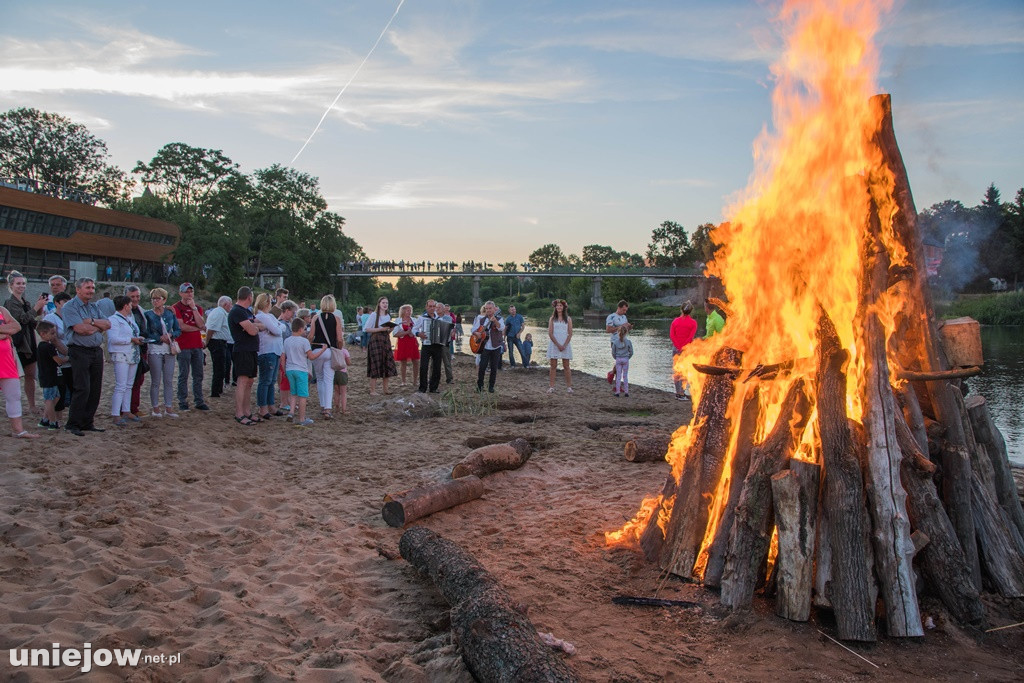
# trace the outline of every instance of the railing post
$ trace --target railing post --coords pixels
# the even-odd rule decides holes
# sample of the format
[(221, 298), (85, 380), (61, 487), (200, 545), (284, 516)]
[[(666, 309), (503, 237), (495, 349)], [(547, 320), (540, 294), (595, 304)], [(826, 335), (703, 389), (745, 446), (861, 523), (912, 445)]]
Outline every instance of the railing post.
[(480, 293), (480, 285), (482, 277), (479, 275), (473, 275), (472, 292), (472, 301), (474, 307), (479, 308), (482, 304)]
[(341, 287), (342, 289), (341, 294), (342, 302), (347, 304), (349, 297), (349, 284), (350, 277), (346, 276), (341, 276)]
[(597, 310), (603, 310), (606, 308), (602, 293), (602, 284), (603, 278), (600, 276), (595, 276), (592, 280), (591, 308)]

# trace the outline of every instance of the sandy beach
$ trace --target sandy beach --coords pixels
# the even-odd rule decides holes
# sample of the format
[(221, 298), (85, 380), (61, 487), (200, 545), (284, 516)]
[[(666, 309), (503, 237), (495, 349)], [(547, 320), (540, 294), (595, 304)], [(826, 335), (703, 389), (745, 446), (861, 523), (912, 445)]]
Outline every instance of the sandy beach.
[[(923, 639), (851, 647), (863, 660), (820, 635), (834, 633), (826, 614), (798, 624), (776, 618), (769, 603), (756, 599), (753, 613), (736, 617), (721, 609), (714, 593), (660, 574), (637, 550), (606, 547), (603, 536), (634, 515), (643, 497), (659, 490), (669, 469), (667, 463), (628, 464), (622, 456), (624, 441), (641, 434), (666, 434), (690, 420), (690, 405), (662, 392), (634, 387), (629, 398), (614, 398), (605, 380), (575, 373), (575, 394), (567, 394), (560, 375), (555, 393), (548, 395), (547, 369), (502, 371), (493, 405), (471, 394), (476, 379), (472, 356), (456, 357), (456, 414), (443, 414), (445, 402), (394, 383), (389, 396), (369, 397), (363, 352), (354, 350), (348, 414), (319, 421), (314, 390), (309, 409), (316, 425), (302, 430), (280, 419), (248, 429), (233, 422), (232, 393), (211, 401), (212, 411), (116, 428), (79, 438), (53, 431), (34, 441), (0, 440), (0, 680), (70, 680), (82, 675), (77, 667), (15, 667), (6, 651), (25, 648), (140, 648), (148, 663), (93, 669), (85, 681), (471, 681), (449, 634), (448, 607), (432, 584), (397, 555), (399, 531), (380, 518), (383, 495), (449, 477), (452, 466), (469, 453), (467, 437), (526, 437), (536, 449), (526, 467), (486, 477), (484, 497), (417, 522), (465, 546), (503, 583), (540, 630), (572, 643), (579, 651), (567, 660), (584, 681), (739, 680), (836, 681), (887, 680), (1009, 681), (1024, 678), (1024, 628), (1009, 629), (981, 636), (948, 623), (937, 601), (925, 598), (921, 609), (934, 625)], [(618, 594), (652, 596), (698, 601), (700, 609), (621, 607), (610, 602)], [(986, 597), (992, 627), (1024, 621), (1024, 601)], [(109, 412), (109, 386), (99, 412)]]

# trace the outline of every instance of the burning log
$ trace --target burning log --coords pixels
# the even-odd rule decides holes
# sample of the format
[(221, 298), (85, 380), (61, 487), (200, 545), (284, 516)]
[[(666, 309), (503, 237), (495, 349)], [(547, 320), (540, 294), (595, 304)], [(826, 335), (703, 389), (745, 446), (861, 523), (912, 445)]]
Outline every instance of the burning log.
[(735, 517), (735, 510), (741, 495), (744, 481), (749, 470), (755, 435), (760, 412), (759, 391), (756, 385), (747, 391), (741, 412), (740, 421), (736, 440), (737, 446), (731, 462), (730, 483), (728, 498), (718, 524), (714, 538), (708, 549), (708, 557), (705, 567), (703, 582), (707, 586), (716, 587), (720, 586), (729, 544), (729, 537)]
[(902, 457), (896, 438), (894, 420), (897, 411), (891, 388), (886, 353), (886, 332), (874, 309), (888, 279), (889, 258), (880, 239), (877, 212), (873, 209), (865, 249), (865, 271), (859, 311), (862, 333), (861, 343), (865, 360), (865, 398), (864, 425), (867, 437), (867, 459), (865, 463), (866, 487), (872, 519), (876, 569), (882, 589), (889, 635), (899, 637), (919, 637), (924, 635), (917, 598), (912, 564), (913, 546), (909, 521), (906, 515), (906, 494), (900, 483), (899, 467)]
[(400, 528), (407, 524), (434, 513), (482, 497), (484, 490), (483, 480), (471, 475), (459, 479), (417, 488), (386, 496), (382, 512), (383, 519), (389, 526)]
[(771, 485), (776, 524), (778, 531), (778, 554), (776, 562), (777, 589), (776, 615), (795, 621), (808, 621), (810, 614), (815, 550), (817, 512), (821, 467), (816, 464), (794, 459), (790, 461), (790, 468), (772, 476)]
[(895, 420), (896, 434), (903, 456), (901, 464), (901, 480), (907, 492), (907, 510), (913, 527), (927, 535), (930, 541), (921, 551), (919, 561), (928, 584), (935, 592), (954, 618), (961, 623), (980, 626), (984, 623), (985, 613), (978, 589), (974, 584), (970, 566), (956, 537), (955, 531), (940, 501), (932, 476), (936, 468), (922, 453), (902, 416), (897, 415)]
[(965, 378), (977, 375), (981, 372), (981, 368), (977, 366), (942, 371), (924, 372), (917, 372), (904, 370), (897, 373), (897, 378), (902, 380), (913, 381), (940, 381)]
[(624, 446), (624, 458), (630, 462), (648, 462), (665, 460), (666, 453), (671, 442), (671, 436), (638, 438), (628, 441)]
[[(734, 379), (727, 376), (711, 376), (706, 383), (694, 418), (693, 435), (677, 485), (671, 514), (665, 534), (665, 543), (661, 551), (660, 562), (662, 568), (683, 578), (691, 578), (708, 522), (710, 502), (721, 477), (729, 441), (731, 425), (727, 409), (734, 392)], [(725, 363), (739, 365), (740, 352), (723, 347), (716, 354), (714, 361), (720, 365)]]
[(743, 483), (743, 489), (736, 509), (722, 581), (721, 602), (736, 611), (750, 607), (762, 566), (768, 553), (772, 533), (771, 514), (772, 510), (771, 477), (783, 469), (797, 444), (809, 417), (809, 401), (804, 391), (804, 381), (798, 378), (790, 388), (775, 426), (763, 443), (755, 447), (752, 453), (750, 469)]
[[(892, 172), (894, 183), (893, 195), (899, 209), (893, 218), (893, 231), (898, 242), (906, 252), (910, 275), (893, 287), (904, 307), (898, 318), (895, 336), (902, 341), (898, 352), (900, 364), (904, 370), (919, 370), (923, 372), (940, 372), (951, 370), (940, 342), (928, 285), (923, 245), (916, 223), (917, 214), (906, 170), (895, 136), (889, 95), (879, 95), (874, 98), (882, 115), (873, 141), (881, 153), (884, 165)], [(948, 381), (927, 382), (927, 393), (930, 397), (934, 417), (948, 428), (946, 442), (941, 451), (944, 502), (970, 566), (975, 583), (980, 589), (981, 578), (972, 507), (970, 457), (967, 448), (967, 438), (959, 419), (957, 406)]]
[(459, 463), (453, 469), (451, 475), (454, 480), (471, 475), (482, 477), (498, 471), (517, 469), (521, 467), (529, 460), (532, 450), (529, 442), (522, 438), (517, 438), (506, 444), (494, 444), (483, 446), (472, 451)]
[(658, 560), (664, 547), (665, 533), (660, 521), (662, 516), (670, 510), (674, 499), (677, 487), (674, 475), (669, 474), (663, 487), (659, 504), (652, 513), (642, 534), (639, 543), (647, 560), (653, 562)]
[(534, 626), (499, 583), (472, 555), (456, 544), (423, 527), (414, 527), (404, 533), (399, 543), (400, 554), (419, 571), (427, 574), (451, 606), (451, 619), (453, 636), (471, 673), (480, 681), (545, 681), (574, 682), (579, 680), (575, 672), (543, 642)]
[(908, 427), (917, 446), (922, 453), (929, 454), (929, 441), (924, 417), (922, 413), (920, 404), (912, 385), (904, 383), (896, 393), (897, 400), (902, 408), (905, 423)]
[(821, 308), (818, 329), (818, 351), (819, 357), (816, 402), (822, 453), (825, 467), (824, 508), (827, 512), (830, 581), (825, 584), (825, 595), (835, 610), (838, 636), (844, 640), (873, 641), (877, 638), (874, 621), (875, 589), (872, 576), (873, 557), (869, 539), (870, 522), (864, 501), (865, 497), (859, 461), (846, 415), (845, 401), (847, 377), (843, 369), (849, 354), (842, 348), (835, 327), (825, 311)]
[(984, 397), (973, 395), (965, 399), (965, 403), (976, 441), (980, 447), (984, 448), (993, 467), (994, 485), (998, 500), (1008, 519), (1013, 522), (1019, 533), (1024, 537), (1024, 514), (1010, 465), (1005, 441), (993, 421)]

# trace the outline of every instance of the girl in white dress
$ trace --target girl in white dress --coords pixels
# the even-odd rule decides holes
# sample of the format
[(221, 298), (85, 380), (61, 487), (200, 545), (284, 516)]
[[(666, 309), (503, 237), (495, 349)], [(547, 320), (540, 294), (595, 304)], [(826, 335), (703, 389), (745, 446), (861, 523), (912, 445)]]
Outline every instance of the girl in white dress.
[(570, 365), (572, 357), (571, 340), (573, 333), (572, 319), (568, 314), (568, 305), (566, 301), (561, 299), (557, 299), (552, 302), (554, 310), (548, 325), (548, 334), (550, 342), (547, 351), (547, 356), (550, 364), (548, 393), (553, 393), (557, 369), (558, 359), (562, 360), (563, 370), (568, 392), (573, 394)]

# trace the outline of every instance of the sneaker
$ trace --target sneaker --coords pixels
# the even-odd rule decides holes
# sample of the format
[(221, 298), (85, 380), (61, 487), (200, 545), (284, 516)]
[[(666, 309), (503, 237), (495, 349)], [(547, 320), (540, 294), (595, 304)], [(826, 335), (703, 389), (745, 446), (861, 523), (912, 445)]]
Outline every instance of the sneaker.
[(47, 429), (51, 426), (50, 425), (49, 421), (44, 418), (44, 419), (39, 420), (38, 425), (41, 428)]
[(190, 410), (190, 408), (188, 404), (179, 404), (179, 409), (181, 412), (185, 412)]
[(151, 414), (151, 417), (156, 418), (160, 418), (164, 417), (164, 414), (160, 412), (156, 409), (154, 409)]
[(627, 392), (626, 391), (623, 395), (623, 396), (628, 398), (629, 397), (629, 393)]
[(51, 430), (56, 430), (60, 429), (60, 426), (58, 422), (55, 421), (53, 422), (48, 423), (47, 429), (53, 431)]
[(164, 416), (175, 419), (179, 418), (179, 414), (171, 412), (168, 410), (168, 411), (164, 413)]
[(196, 409), (200, 411), (209, 411), (211, 410), (209, 406), (208, 405), (204, 403), (196, 406)]
[(620, 396), (618, 392), (613, 392), (613, 396), (617, 398)]
[(315, 423), (314, 422), (311, 418), (306, 418), (306, 419), (300, 422), (296, 423), (296, 426), (301, 427), (306, 427), (311, 426)]
[(572, 387), (568, 387), (567, 389), (567, 393), (574, 393), (574, 391)]
[(286, 418), (286, 422), (293, 422), (293, 416), (289, 414)]

